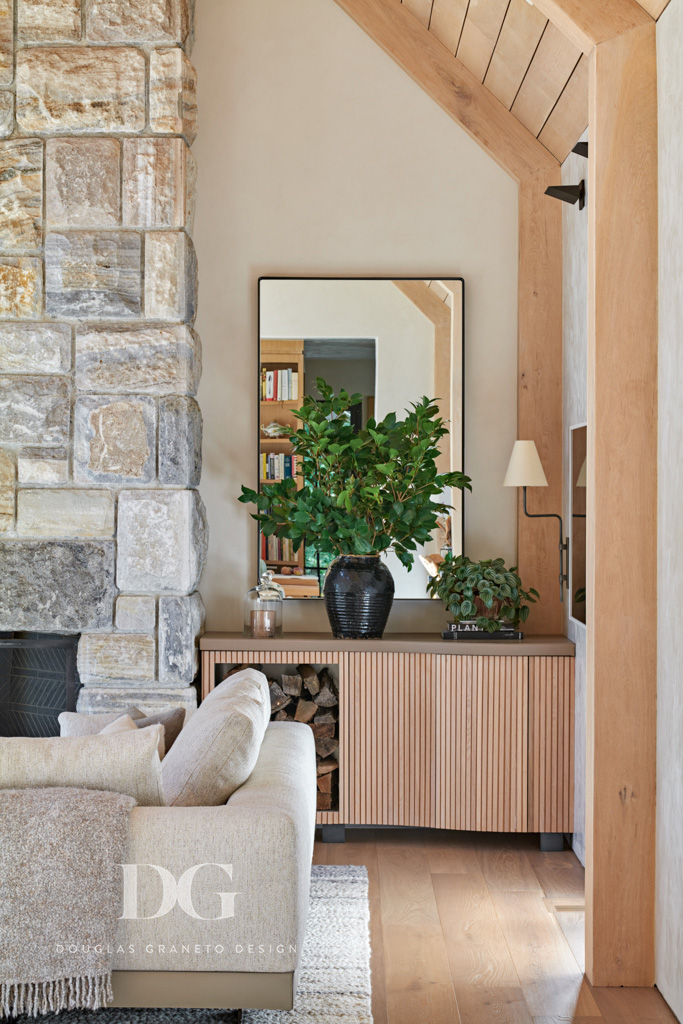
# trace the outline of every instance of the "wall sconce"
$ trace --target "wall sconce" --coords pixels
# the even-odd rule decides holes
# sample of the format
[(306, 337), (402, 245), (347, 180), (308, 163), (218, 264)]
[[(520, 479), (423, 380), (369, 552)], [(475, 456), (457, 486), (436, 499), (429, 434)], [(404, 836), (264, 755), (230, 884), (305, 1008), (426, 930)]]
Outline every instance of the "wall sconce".
[[(548, 483), (534, 441), (518, 440), (514, 444), (504, 481), (504, 486), (523, 488), (523, 513), (530, 518), (556, 518), (559, 523), (560, 586), (561, 592), (561, 601), (563, 601), (564, 586), (569, 586), (568, 572), (569, 562), (569, 539), (564, 540), (562, 519), (560, 515), (548, 513), (540, 514), (529, 513), (527, 509), (527, 487), (547, 487)], [(565, 569), (565, 552), (566, 554), (566, 572)]]
[(550, 186), (546, 189), (544, 194), (571, 204), (575, 204), (578, 202), (580, 211), (585, 207), (585, 183), (582, 179), (578, 185), (566, 185)]

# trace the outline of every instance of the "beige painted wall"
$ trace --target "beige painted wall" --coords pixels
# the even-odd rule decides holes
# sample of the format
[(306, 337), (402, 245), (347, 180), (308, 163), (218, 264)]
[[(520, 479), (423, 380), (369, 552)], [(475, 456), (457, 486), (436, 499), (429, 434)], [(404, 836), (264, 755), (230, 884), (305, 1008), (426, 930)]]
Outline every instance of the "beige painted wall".
[(662, 15), (657, 27), (659, 163), (659, 434), (658, 455), (658, 683), (657, 710), (656, 984), (678, 1018), (683, 1020), (683, 872), (681, 866), (683, 843), (683, 690), (681, 679), (683, 660), (683, 633), (680, 622), (680, 609), (683, 602), (683, 530), (681, 526), (681, 508), (683, 504), (683, 418), (680, 411), (683, 392), (683, 349), (681, 343), (681, 324), (683, 320), (683, 198), (680, 179), (683, 162), (683, 135), (680, 112), (683, 107), (683, 2), (674, 0)]
[[(571, 478), (570, 474), (571, 428), (585, 423), (587, 414), (587, 340), (588, 318), (588, 209), (563, 204), (563, 516), (571, 542)], [(586, 626), (570, 616), (571, 602), (567, 599), (565, 605), (565, 626), (568, 637), (576, 644), (575, 669), (575, 747), (573, 848), (581, 862), (585, 864), (586, 750)], [(588, 163), (586, 159), (571, 153), (562, 165), (562, 181), (566, 184), (576, 184), (587, 176)], [(571, 593), (575, 587), (570, 580)], [(582, 138), (588, 140), (588, 132)]]
[[(464, 278), (466, 310), (466, 469), (475, 479), (475, 493), (466, 506), (466, 544), (472, 556), (515, 558), (515, 493), (501, 487), (516, 428), (517, 186), (330, 0), (197, 0), (194, 61), (199, 77), (200, 132), (195, 147), (199, 173), (195, 242), (200, 266), (199, 330), (204, 349), (204, 371), (199, 397), (205, 421), (202, 494), (207, 506), (210, 530), (208, 564), (201, 584), (209, 630), (241, 627), (243, 594), (256, 574), (255, 530), (244, 506), (237, 504), (240, 483), (255, 484), (256, 421), (257, 281), (258, 275), (365, 275)], [(388, 629), (440, 628), (444, 616), (436, 602), (397, 602)], [(285, 628), (328, 629), (321, 603), (293, 602), (287, 605)]]

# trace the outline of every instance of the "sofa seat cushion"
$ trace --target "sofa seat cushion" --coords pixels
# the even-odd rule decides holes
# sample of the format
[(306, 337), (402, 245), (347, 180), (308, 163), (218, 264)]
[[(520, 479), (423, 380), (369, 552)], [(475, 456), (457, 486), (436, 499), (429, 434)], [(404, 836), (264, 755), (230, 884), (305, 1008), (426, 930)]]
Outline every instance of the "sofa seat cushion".
[(268, 684), (264, 674), (248, 667), (226, 679), (208, 695), (180, 733), (172, 749), (165, 757), (162, 768), (164, 787), (168, 804), (184, 806), (212, 806), (225, 803), (236, 789), (248, 779), (256, 763), (271, 711)]
[(17, 788), (70, 787), (116, 792), (133, 797), (140, 806), (163, 806), (165, 802), (158, 746), (162, 737), (162, 726), (157, 724), (142, 730), (138, 729), (106, 735), (67, 738), (61, 737), (35, 738), (18, 737), (0, 738), (0, 789)]

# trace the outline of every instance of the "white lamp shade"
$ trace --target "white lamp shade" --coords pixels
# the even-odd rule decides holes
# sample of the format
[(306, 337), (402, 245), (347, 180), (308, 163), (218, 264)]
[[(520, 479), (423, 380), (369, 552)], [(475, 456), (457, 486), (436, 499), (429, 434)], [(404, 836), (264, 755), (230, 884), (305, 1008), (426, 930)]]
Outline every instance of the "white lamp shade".
[(587, 478), (586, 459), (584, 459), (580, 469), (576, 483), (576, 487), (587, 487)]
[(517, 440), (513, 447), (504, 482), (504, 486), (513, 487), (543, 487), (548, 486), (547, 480), (534, 441), (530, 440)]

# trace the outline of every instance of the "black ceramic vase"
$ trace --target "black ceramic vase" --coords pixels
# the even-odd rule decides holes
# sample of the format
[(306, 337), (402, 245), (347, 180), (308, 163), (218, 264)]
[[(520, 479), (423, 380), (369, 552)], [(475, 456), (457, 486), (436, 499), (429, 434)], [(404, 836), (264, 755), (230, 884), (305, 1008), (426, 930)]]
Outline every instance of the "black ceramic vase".
[(391, 573), (379, 556), (340, 555), (329, 565), (324, 582), (324, 600), (333, 636), (337, 638), (366, 639), (381, 638), (391, 609), (394, 593), (394, 582)]

